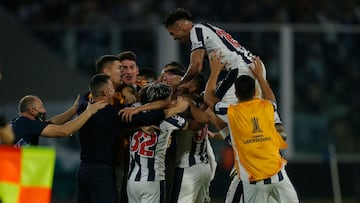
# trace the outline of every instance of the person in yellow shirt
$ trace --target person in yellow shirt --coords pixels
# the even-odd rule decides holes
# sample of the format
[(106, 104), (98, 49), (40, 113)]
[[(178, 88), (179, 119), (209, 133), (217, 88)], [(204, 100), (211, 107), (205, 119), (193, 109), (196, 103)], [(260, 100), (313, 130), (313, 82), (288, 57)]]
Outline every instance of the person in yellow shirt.
[[(285, 170), (285, 166), (287, 162), (280, 154), (280, 150), (287, 148), (287, 145), (275, 127), (275, 113), (277, 108), (275, 97), (271, 88), (263, 76), (262, 62), (258, 56), (253, 59), (254, 66), (250, 68), (254, 76), (254, 78), (248, 75), (241, 75), (235, 81), (235, 93), (238, 100), (238, 104), (228, 104), (220, 102), (215, 94), (216, 84), (216, 79), (224, 66), (221, 60), (221, 54), (215, 54), (209, 56), (211, 71), (208, 84), (206, 88), (204, 98), (209, 107), (223, 120), (228, 124), (234, 153), (235, 165), (239, 178), (243, 181), (244, 202), (267, 202), (271, 199), (275, 199), (278, 202), (299, 202), (297, 194)], [(259, 82), (263, 94), (263, 98), (255, 97), (255, 78)]]

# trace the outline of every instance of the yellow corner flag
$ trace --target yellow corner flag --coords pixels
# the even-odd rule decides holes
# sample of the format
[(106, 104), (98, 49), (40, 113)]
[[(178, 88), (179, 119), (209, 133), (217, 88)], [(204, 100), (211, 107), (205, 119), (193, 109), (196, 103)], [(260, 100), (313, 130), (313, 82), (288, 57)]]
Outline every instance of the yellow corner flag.
[(51, 203), (51, 190), (52, 186), (55, 162), (55, 150), (47, 147), (37, 147), (17, 148), (6, 146), (0, 146), (0, 203)]

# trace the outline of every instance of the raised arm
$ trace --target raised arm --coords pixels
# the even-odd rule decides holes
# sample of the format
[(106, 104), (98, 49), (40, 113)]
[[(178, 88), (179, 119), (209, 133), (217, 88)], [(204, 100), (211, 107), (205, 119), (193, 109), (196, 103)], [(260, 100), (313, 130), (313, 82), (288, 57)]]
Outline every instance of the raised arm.
[(126, 121), (127, 122), (131, 122), (132, 118), (132, 116), (139, 113), (143, 111), (156, 110), (169, 108), (171, 104), (171, 102), (167, 100), (159, 100), (155, 101), (148, 103), (135, 107), (128, 107), (121, 109), (118, 113), (118, 115), (121, 115), (122, 120)]
[(211, 72), (205, 89), (204, 100), (207, 105), (212, 109), (214, 108), (214, 106), (220, 99), (216, 97), (216, 94), (215, 94), (217, 79), (222, 69), (224, 68), (225, 64), (221, 63), (221, 53), (214, 52), (213, 51), (211, 55), (209, 55), (209, 60)]
[(187, 97), (183, 97), (189, 102), (189, 106), (190, 112), (196, 123), (197, 122), (199, 124), (208, 124), (210, 122), (207, 113), (205, 111), (195, 105), (193, 101), (189, 98)]
[(164, 110), (165, 114), (165, 117), (168, 118), (176, 114), (183, 112), (188, 108), (189, 104), (189, 102), (182, 97), (180, 96), (178, 96), (176, 102), (169, 108)]
[(180, 82), (180, 84), (182, 84), (188, 81), (189, 81), (202, 71), (204, 56), (205, 58), (205, 49), (197, 49), (193, 51), (192, 50), (190, 57), (190, 63), (188, 68), (185, 74), (182, 78)]
[(276, 99), (274, 94), (267, 81), (264, 79), (263, 74), (262, 62), (260, 58), (257, 55), (253, 60), (254, 67), (249, 66), (254, 76), (258, 81), (262, 91), (263, 97), (263, 99), (270, 100), (276, 102)]
[(89, 118), (99, 110), (103, 108), (108, 104), (103, 101), (100, 101), (93, 104), (88, 104), (88, 105), (87, 109), (76, 118), (61, 125), (54, 124), (50, 124), (45, 127), (41, 133), (41, 136), (50, 137), (67, 137), (69, 136), (81, 128)]
[(216, 115), (212, 109), (208, 108), (206, 111), (207, 116), (211, 124), (213, 124), (218, 130), (222, 129), (226, 126), (228, 125), (221, 119)]

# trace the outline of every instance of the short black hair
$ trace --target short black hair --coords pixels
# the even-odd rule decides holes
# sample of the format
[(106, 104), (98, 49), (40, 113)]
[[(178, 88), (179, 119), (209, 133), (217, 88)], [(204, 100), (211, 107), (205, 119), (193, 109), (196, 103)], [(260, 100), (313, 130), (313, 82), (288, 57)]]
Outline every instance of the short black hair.
[[(185, 73), (186, 72), (185, 67), (184, 65), (178, 62), (174, 61), (173, 61), (169, 63), (164, 66), (164, 70), (165, 72), (169, 72), (175, 75), (183, 76)], [(167, 67), (170, 66), (174, 68), (170, 68), (168, 69), (165, 67)]]
[(251, 77), (247, 75), (241, 75), (236, 79), (234, 85), (235, 83), (236, 97), (237, 95), (238, 99), (245, 100), (252, 99), (250, 98), (254, 97), (255, 89), (255, 80)]
[(125, 51), (121, 52), (115, 56), (119, 58), (120, 62), (124, 60), (128, 60), (135, 61), (137, 60), (137, 57), (135, 53), (131, 51)]
[(156, 80), (157, 76), (156, 72), (153, 69), (149, 68), (143, 68), (139, 70), (139, 75), (137, 76), (143, 76), (147, 79), (152, 78)]
[(143, 104), (159, 100), (163, 100), (171, 96), (172, 92), (172, 90), (170, 86), (164, 83), (154, 83), (152, 84), (147, 86), (140, 90), (140, 102)]
[(120, 61), (120, 59), (114, 55), (104, 55), (102, 56), (101, 56), (97, 59), (95, 63), (96, 73), (101, 73), (105, 67), (108, 63), (111, 63), (115, 61)]
[(90, 83), (89, 89), (93, 97), (97, 97), (102, 95), (103, 93), (103, 86), (108, 83), (109, 79), (110, 81), (110, 76), (103, 73), (100, 73), (93, 76), (92, 77)]
[(193, 21), (191, 13), (187, 10), (183, 8), (177, 8), (174, 10), (169, 12), (166, 16), (163, 22), (163, 25), (166, 27), (168, 27), (174, 24), (176, 21), (181, 20), (186, 20)]

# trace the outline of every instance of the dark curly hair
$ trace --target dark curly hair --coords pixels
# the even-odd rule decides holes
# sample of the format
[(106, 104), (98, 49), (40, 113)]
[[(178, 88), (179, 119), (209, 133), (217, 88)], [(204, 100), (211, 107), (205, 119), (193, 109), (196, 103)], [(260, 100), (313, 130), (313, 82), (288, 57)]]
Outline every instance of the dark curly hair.
[(191, 13), (187, 10), (183, 8), (177, 8), (174, 10), (169, 12), (166, 16), (163, 22), (163, 25), (166, 27), (168, 27), (174, 24), (176, 21), (184, 19), (187, 20), (192, 21), (192, 17)]

